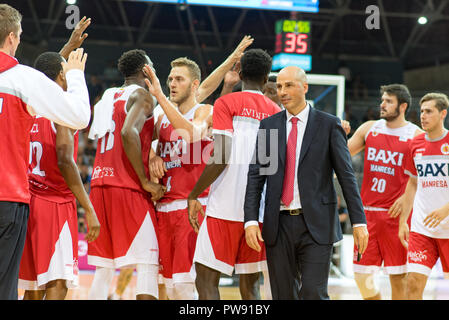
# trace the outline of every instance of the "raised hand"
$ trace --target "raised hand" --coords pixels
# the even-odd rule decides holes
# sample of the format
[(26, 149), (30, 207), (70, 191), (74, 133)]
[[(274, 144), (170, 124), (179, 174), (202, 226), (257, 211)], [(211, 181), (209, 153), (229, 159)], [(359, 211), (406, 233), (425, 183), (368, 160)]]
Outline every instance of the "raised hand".
[(143, 71), (146, 77), (145, 82), (146, 83), (150, 93), (155, 97), (158, 98), (158, 96), (163, 95), (163, 92), (161, 87), (160, 82), (153, 69), (149, 65), (145, 65), (143, 69)]
[(84, 41), (88, 36), (88, 34), (84, 32), (91, 23), (91, 18), (87, 18), (84, 16), (78, 23), (75, 27), (67, 44), (74, 48), (75, 49), (80, 47)]
[(85, 66), (87, 59), (87, 53), (84, 53), (84, 49), (83, 48), (79, 48), (74, 51), (72, 51), (69, 55), (68, 61), (67, 62), (63, 62), (61, 63), (63, 67), (64, 73), (66, 73), (70, 70), (74, 69), (78, 69), (84, 72)]
[(229, 58), (231, 59), (233, 63), (237, 63), (241, 58), (246, 48), (252, 44), (254, 40), (250, 35), (245, 35), (244, 37), (234, 51), (230, 56)]

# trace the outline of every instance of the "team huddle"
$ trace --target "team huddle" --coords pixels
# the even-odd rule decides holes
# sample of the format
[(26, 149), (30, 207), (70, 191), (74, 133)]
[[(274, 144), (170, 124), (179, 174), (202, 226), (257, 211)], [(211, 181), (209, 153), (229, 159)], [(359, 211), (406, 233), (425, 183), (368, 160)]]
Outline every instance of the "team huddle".
[[(83, 17), (59, 53), (46, 51), (35, 60), (34, 69), (20, 65), (14, 57), (20, 38), (20, 13), (8, 5), (0, 5), (1, 40), (5, 42), (0, 53), (0, 126), (5, 128), (0, 147), (5, 180), (0, 189), (0, 220), (0, 252), (5, 258), (0, 260), (0, 299), (18, 299), (17, 287), (25, 290), (24, 299), (65, 299), (68, 289), (79, 286), (77, 200), (85, 211), (88, 225), (88, 263), (96, 268), (88, 299), (107, 299), (116, 269), (136, 268), (136, 299), (220, 299), (219, 282), (221, 274), (239, 274), (241, 299), (261, 299), (260, 278), (264, 276), (264, 299), (271, 299), (273, 260), (267, 262), (266, 248), (260, 234), (264, 227), (265, 195), (269, 190), (261, 183), (257, 219), (247, 217), (249, 171), (259, 139), (261, 121), (281, 112), (290, 99), (279, 100), (290, 83), (306, 84), (305, 75), (299, 68), (287, 67), (279, 73), (277, 88), (279, 97), (271, 98), (268, 83), (272, 59), (263, 49), (248, 49), (254, 40), (246, 35), (231, 55), (208, 77), (202, 81), (200, 67), (188, 58), (173, 59), (167, 81), (169, 96), (165, 95), (150, 58), (145, 51), (136, 49), (123, 52), (116, 65), (123, 76), (123, 86), (108, 88), (94, 107), (88, 138), (98, 141), (89, 194), (84, 188), (77, 167), (78, 131), (86, 127), (91, 117), (88, 93), (83, 74), (87, 56), (80, 47), (87, 36), (84, 32), (92, 21)], [(354, 230), (367, 229), (366, 238), (355, 232), (354, 263), (355, 279), (363, 299), (381, 299), (380, 292), (373, 281), (373, 275), (381, 266), (390, 277), (393, 299), (421, 299), (429, 274), (440, 257), (445, 275), (449, 274), (449, 229), (446, 218), (449, 214), (449, 137), (443, 125), (449, 104), (447, 96), (437, 93), (428, 93), (420, 100), (422, 129), (404, 119), (411, 104), (411, 96), (406, 86), (394, 84), (381, 87), (380, 120), (363, 123), (344, 146), (343, 153), (353, 155), (365, 149), (364, 173), (361, 197), (366, 218), (354, 223)], [(237, 75), (242, 84), (241, 90), (226, 86), (213, 105), (203, 103), (229, 74)], [(281, 210), (303, 215), (301, 206), (292, 211), (299, 189), (291, 179), (291, 194), (278, 200)], [(346, 122), (337, 129), (349, 132)], [(284, 297), (275, 289), (273, 299)], [(294, 160), (292, 178), (297, 175)]]

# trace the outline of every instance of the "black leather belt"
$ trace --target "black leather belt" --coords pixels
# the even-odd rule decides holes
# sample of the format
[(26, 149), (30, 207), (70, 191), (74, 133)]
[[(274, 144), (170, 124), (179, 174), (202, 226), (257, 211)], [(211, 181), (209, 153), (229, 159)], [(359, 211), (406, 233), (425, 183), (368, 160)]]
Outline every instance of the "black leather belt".
[(280, 213), (286, 215), (295, 216), (299, 215), (303, 213), (303, 210), (301, 209), (292, 209), (290, 210), (281, 210)]

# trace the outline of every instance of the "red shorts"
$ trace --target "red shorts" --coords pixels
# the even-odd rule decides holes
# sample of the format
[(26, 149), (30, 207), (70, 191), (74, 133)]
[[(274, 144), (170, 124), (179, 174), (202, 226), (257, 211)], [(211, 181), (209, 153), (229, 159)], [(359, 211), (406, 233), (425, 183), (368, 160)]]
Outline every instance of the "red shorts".
[(75, 200), (64, 203), (58, 203), (46, 200), (32, 195), (30, 203), (30, 214), (27, 227), (26, 240), (20, 265), (19, 278), (19, 287), (26, 290), (44, 290), (47, 283), (51, 281), (60, 279), (65, 280), (67, 288), (74, 288), (78, 286), (78, 226), (76, 204)]
[(158, 265), (159, 261), (159, 252), (156, 231), (156, 220), (154, 206), (148, 196), (140, 192), (131, 189), (112, 187), (93, 187), (90, 193), (90, 198), (95, 210), (101, 226), (98, 238), (94, 241), (88, 244), (88, 264), (94, 265), (99, 267), (116, 268), (138, 264), (153, 264)]
[[(194, 261), (231, 276), (235, 267), (235, 274), (249, 274), (267, 270), (265, 246), (263, 242), (259, 242), (262, 248), (261, 252), (258, 252), (248, 246), (245, 239), (244, 222), (225, 220), (206, 216), (206, 223), (202, 223), (198, 236), (194, 258)], [(262, 224), (258, 225), (262, 228)]]
[(398, 236), (399, 218), (391, 219), (387, 211), (370, 211), (366, 210), (367, 227), (369, 234), (368, 246), (360, 261), (357, 263), (357, 249), (354, 245), (354, 251), (353, 268), (355, 273), (372, 273), (378, 270), (383, 264), (385, 274), (402, 274), (407, 273), (407, 249), (401, 243)]
[[(188, 219), (187, 200), (177, 200), (170, 203), (157, 205), (158, 237), (159, 241), (161, 273), (166, 286), (172, 287), (174, 283), (194, 283), (196, 275), (193, 266), (193, 256), (197, 239), (197, 235), (190, 224)], [(198, 216), (200, 224), (203, 220), (203, 217), (199, 212)], [(207, 206), (203, 206), (204, 212)]]
[(449, 278), (449, 239), (441, 239), (433, 238), (414, 232), (410, 232), (408, 246), (408, 272), (413, 272), (422, 274), (429, 276), (439, 257), (440, 258), (443, 271), (445, 278)]

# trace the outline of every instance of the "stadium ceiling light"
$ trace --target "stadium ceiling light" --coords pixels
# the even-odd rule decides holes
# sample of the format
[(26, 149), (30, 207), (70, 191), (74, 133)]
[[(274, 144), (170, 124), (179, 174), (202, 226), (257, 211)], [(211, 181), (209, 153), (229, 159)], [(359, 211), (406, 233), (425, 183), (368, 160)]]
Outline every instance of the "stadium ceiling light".
[(428, 21), (428, 20), (425, 16), (421, 16), (418, 20), (418, 23), (422, 25), (426, 24)]
[(72, 5), (76, 4), (76, 0), (66, 0), (66, 3), (70, 5)]

